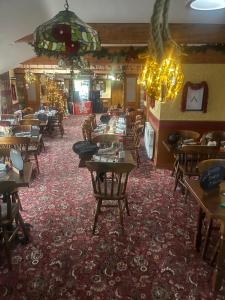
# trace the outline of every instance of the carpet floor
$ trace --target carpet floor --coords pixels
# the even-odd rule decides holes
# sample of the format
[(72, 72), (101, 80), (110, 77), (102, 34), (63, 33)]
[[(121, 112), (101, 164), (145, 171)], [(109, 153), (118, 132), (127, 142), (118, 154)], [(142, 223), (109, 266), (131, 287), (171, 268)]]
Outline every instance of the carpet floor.
[(0, 299), (21, 300), (83, 300), (87, 299), (96, 300), (148, 300), (187, 299), (192, 300), (225, 299), (225, 283), (218, 293), (213, 293), (211, 289), (213, 268), (208, 265), (194, 249), (193, 244), (197, 215), (197, 205), (190, 198), (186, 204), (179, 191), (173, 196), (173, 187), (174, 179), (167, 170), (156, 170), (146, 156), (143, 148), (141, 152), (141, 166), (132, 172), (128, 186), (130, 216), (124, 216), (125, 234), (121, 233), (119, 220), (117, 211), (109, 209), (100, 214), (96, 235), (92, 235), (91, 230), (95, 205), (95, 201), (92, 195), (91, 178), (86, 168), (78, 168), (79, 159), (72, 151), (72, 144), (81, 139), (81, 122), (83, 117), (72, 116), (65, 120), (65, 137), (45, 138), (46, 152), (39, 156), (41, 174), (33, 180), (29, 188), (21, 189), (20, 194), (24, 210), (22, 214), (25, 221), (31, 225), (30, 231), (31, 241), (26, 245), (17, 243), (13, 250), (13, 271), (9, 273), (3, 252), (0, 257)]

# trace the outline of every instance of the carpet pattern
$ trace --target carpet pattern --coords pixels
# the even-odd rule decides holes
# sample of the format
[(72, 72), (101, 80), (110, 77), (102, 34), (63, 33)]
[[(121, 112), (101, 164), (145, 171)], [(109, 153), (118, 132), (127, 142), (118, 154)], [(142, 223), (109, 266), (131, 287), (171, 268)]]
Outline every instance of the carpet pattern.
[(65, 137), (46, 138), (46, 152), (39, 156), (41, 174), (32, 182), (29, 188), (21, 189), (20, 194), (24, 209), (22, 213), (24, 220), (32, 226), (30, 230), (31, 242), (26, 245), (17, 244), (13, 251), (13, 272), (9, 272), (5, 261), (4, 252), (0, 257), (0, 299), (21, 300), (83, 300), (87, 299), (96, 300), (148, 300), (187, 299), (192, 300), (225, 299), (225, 284), (217, 294), (211, 291), (212, 269), (194, 249), (193, 243), (197, 214), (197, 207), (191, 198), (186, 205), (183, 198), (178, 191), (174, 197), (172, 190), (174, 181), (167, 170), (155, 170), (150, 161), (146, 159), (143, 149), (141, 155), (141, 166), (132, 172), (128, 186), (130, 216), (124, 216), (125, 234), (121, 233), (118, 215), (116, 210), (107, 209), (100, 214), (96, 233), (93, 237), (91, 230), (95, 203), (92, 193), (90, 176), (87, 170), (78, 168), (79, 159), (72, 151), (72, 144), (81, 139), (81, 130), (80, 125), (83, 117), (70, 116), (65, 122)]

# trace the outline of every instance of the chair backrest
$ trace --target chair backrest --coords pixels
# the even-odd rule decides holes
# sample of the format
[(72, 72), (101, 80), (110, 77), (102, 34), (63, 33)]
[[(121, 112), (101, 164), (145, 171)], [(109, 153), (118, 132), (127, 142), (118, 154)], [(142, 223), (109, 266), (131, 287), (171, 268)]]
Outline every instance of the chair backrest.
[(0, 117), (1, 120), (12, 120), (16, 119), (16, 116), (13, 114), (1, 114)]
[(91, 174), (92, 184), (93, 189), (95, 196), (103, 199), (107, 197), (107, 199), (116, 199), (124, 197), (126, 190), (128, 179), (129, 173), (136, 167), (132, 164), (126, 163), (105, 163), (101, 162), (87, 161), (86, 165)]
[(37, 119), (23, 119), (19, 121), (20, 125), (29, 125), (36, 126), (40, 126), (41, 121)]
[(18, 125), (13, 127), (13, 132), (14, 134), (24, 132), (31, 132), (32, 128), (32, 125)]
[(210, 141), (216, 141), (218, 147), (219, 145), (220, 147), (221, 141), (225, 141), (225, 132), (223, 131), (214, 131), (210, 132), (204, 133), (201, 139), (201, 143), (204, 145), (208, 145), (206, 144)]
[(104, 144), (105, 146), (109, 146), (114, 142), (118, 142), (118, 144), (121, 140), (121, 136), (113, 134), (101, 134), (94, 136), (92, 139), (92, 143), (97, 143)]
[(38, 119), (38, 116), (34, 114), (28, 114), (24, 116), (23, 119)]
[(83, 139), (89, 141), (91, 141), (92, 137), (92, 130), (90, 122), (87, 120), (86, 119), (82, 125), (82, 131)]
[[(17, 186), (15, 182), (13, 181), (0, 181), (0, 194), (7, 194), (8, 196), (6, 197), (7, 203), (7, 219), (9, 219), (9, 221), (12, 217), (12, 208), (11, 197), (10, 199), (9, 195), (12, 191), (16, 189)], [(1, 217), (1, 204), (0, 207), (0, 226), (2, 222)]]
[(209, 160), (204, 160), (199, 163), (198, 165), (199, 173), (201, 174), (208, 169), (215, 166), (223, 166), (225, 169), (225, 159), (207, 159)]
[(14, 148), (22, 152), (23, 152), (24, 156), (25, 161), (27, 159), (28, 149), (30, 142), (30, 138), (26, 137), (17, 137), (13, 136), (11, 137), (0, 137), (0, 149), (7, 149)]
[(88, 117), (90, 120), (91, 126), (93, 131), (97, 126), (96, 119), (96, 115), (94, 114), (89, 115)]
[(11, 122), (6, 120), (1, 120), (0, 122), (0, 126), (5, 127), (10, 127), (11, 126)]
[(195, 145), (183, 145), (181, 149), (181, 153), (179, 154), (180, 158), (179, 159), (179, 163), (181, 163), (185, 169), (186, 173), (198, 173), (198, 165), (201, 161), (209, 159), (216, 158), (218, 154), (219, 150), (219, 148), (215, 146)]
[(200, 133), (195, 131), (189, 130), (177, 130), (176, 133), (180, 135), (183, 139), (192, 139), (196, 141), (200, 138)]

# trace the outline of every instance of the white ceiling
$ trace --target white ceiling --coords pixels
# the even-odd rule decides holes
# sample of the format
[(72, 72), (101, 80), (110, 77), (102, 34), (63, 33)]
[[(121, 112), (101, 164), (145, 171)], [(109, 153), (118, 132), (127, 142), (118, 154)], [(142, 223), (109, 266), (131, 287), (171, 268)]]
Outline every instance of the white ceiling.
[[(54, 16), (59, 11), (64, 9), (64, 0), (0, 0), (0, 74), (6, 71), (10, 68), (14, 68), (17, 64), (34, 56), (32, 49), (29, 45), (14, 43), (14, 41), (34, 31), (37, 26)], [(70, 9), (76, 13), (80, 18), (89, 23), (148, 23), (152, 14), (154, 0), (68, 0)], [(169, 21), (173, 23), (211, 23), (218, 24), (225, 23), (225, 9), (212, 12), (200, 11), (194, 11), (185, 7), (185, 0), (171, 0), (171, 5), (169, 15)]]

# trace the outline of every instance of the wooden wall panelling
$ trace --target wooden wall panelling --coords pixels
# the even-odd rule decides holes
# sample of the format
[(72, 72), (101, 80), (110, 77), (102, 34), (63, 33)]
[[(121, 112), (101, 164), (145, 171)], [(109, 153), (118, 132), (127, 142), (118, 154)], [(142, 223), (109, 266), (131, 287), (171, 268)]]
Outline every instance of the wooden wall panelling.
[[(149, 39), (149, 23), (91, 23), (90, 25), (98, 31), (100, 38), (102, 44), (140, 44), (147, 43)], [(177, 24), (175, 23), (169, 24), (169, 25), (172, 36), (177, 43), (182, 44), (203, 44), (224, 43), (225, 29), (225, 24), (193, 24), (187, 23), (183, 24), (181, 23)], [(32, 42), (32, 34), (30, 34), (17, 40), (16, 42), (24, 42), (28, 43)]]

